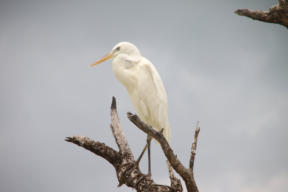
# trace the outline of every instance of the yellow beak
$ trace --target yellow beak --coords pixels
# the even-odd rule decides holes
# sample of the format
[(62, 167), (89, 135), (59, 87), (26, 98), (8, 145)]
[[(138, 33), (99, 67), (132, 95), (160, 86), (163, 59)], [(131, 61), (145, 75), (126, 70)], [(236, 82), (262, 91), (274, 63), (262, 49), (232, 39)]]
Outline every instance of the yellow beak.
[(93, 67), (96, 66), (96, 65), (101, 63), (111, 58), (112, 58), (112, 53), (110, 53), (108, 54), (99, 60), (90, 65), (89, 67)]

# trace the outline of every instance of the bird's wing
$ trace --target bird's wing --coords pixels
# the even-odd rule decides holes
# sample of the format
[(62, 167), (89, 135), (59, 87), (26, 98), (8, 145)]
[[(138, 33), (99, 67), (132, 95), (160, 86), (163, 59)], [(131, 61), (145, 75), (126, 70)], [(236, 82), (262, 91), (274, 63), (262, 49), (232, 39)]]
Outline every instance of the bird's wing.
[(146, 62), (145, 62), (143, 66), (144, 66), (145, 70), (147, 73), (147, 74), (152, 81), (152, 83), (156, 91), (157, 91), (158, 97), (160, 96), (161, 99), (165, 99), (167, 103), (167, 98), (166, 91), (163, 84), (159, 74), (158, 73), (156, 69), (150, 61)]
[(146, 115), (146, 121), (155, 128), (159, 131), (164, 127), (164, 135), (168, 141), (170, 137), (170, 129), (168, 121), (168, 107), (166, 91), (163, 84), (161, 79), (156, 69), (153, 65), (149, 60), (144, 59), (141, 63), (141, 70), (143, 77), (142, 81), (140, 81), (141, 85), (139, 85), (139, 89), (141, 89), (142, 95), (141, 93), (139, 104), (140, 102), (143, 108), (142, 111), (145, 111)]

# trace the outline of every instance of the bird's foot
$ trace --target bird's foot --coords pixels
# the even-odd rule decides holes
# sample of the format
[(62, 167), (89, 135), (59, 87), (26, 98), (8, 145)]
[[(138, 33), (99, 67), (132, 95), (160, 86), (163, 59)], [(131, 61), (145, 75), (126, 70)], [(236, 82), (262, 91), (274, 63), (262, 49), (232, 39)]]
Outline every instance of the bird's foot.
[(139, 159), (135, 162), (134, 166), (135, 168), (139, 168), (140, 159), (139, 161)]
[(148, 171), (147, 177), (151, 178), (152, 177), (151, 172), (152, 171)]
[[(139, 169), (140, 170), (139, 164), (141, 159), (139, 159), (135, 162), (134, 167), (135, 169)], [(152, 178), (151, 170), (148, 169), (148, 172), (146, 176), (150, 178)]]

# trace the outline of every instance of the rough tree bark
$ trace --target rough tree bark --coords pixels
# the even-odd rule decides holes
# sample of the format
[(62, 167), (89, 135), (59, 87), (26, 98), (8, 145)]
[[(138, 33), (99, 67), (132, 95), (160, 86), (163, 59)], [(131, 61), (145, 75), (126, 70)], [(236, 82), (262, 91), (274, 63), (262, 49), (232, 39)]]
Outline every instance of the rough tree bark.
[(279, 3), (274, 6), (267, 11), (258, 10), (256, 11), (251, 10), (247, 9), (239, 9), (235, 11), (235, 13), (241, 16), (245, 16), (251, 18), (255, 20), (257, 20), (270, 23), (274, 23), (282, 25), (288, 28), (288, 0), (278, 0)]
[(96, 142), (86, 137), (80, 136), (67, 137), (66, 140), (84, 148), (105, 159), (114, 166), (120, 186), (124, 184), (134, 189), (139, 192), (178, 192), (182, 192), (183, 190), (180, 179), (176, 178), (173, 172), (172, 168), (180, 175), (185, 182), (186, 186), (188, 192), (199, 192), (194, 178), (193, 170), (195, 157), (197, 144), (197, 140), (200, 129), (198, 123), (194, 135), (194, 140), (192, 144), (190, 161), (188, 169), (184, 166), (177, 157), (166, 140), (161, 131), (158, 132), (140, 120), (137, 115), (128, 112), (128, 117), (136, 126), (147, 134), (148, 134), (159, 142), (164, 153), (167, 158), (167, 162), (171, 184), (170, 186), (156, 184), (149, 176), (142, 173), (139, 169), (124, 134), (118, 117), (116, 105), (116, 100), (113, 96), (111, 108), (111, 129), (119, 150), (118, 151), (100, 142)]

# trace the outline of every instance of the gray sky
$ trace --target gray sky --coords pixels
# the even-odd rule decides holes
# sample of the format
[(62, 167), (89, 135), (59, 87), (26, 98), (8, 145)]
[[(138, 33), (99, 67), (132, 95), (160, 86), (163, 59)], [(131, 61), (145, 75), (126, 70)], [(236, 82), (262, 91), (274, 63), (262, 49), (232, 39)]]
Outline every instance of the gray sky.
[[(100, 157), (64, 141), (65, 136), (79, 135), (88, 136), (116, 148), (109, 126), (110, 122), (109, 111), (112, 95), (117, 97), (119, 114), (127, 137), (134, 153), (138, 155), (145, 143), (145, 135), (131, 124), (126, 117), (126, 111), (135, 112), (124, 87), (114, 78), (111, 68), (111, 60), (92, 69), (87, 66), (108, 52), (119, 41), (129, 41), (135, 44), (144, 56), (151, 60), (158, 70), (166, 87), (169, 101), (169, 117), (172, 130), (172, 146), (180, 159), (187, 164), (195, 123), (200, 120), (201, 128), (195, 166), (196, 178), (200, 191), (227, 192), (266, 192), (271, 191), (284, 192), (288, 191), (288, 155), (287, 151), (288, 123), (288, 64), (288, 30), (281, 26), (259, 22), (235, 15), (233, 10), (240, 8), (267, 9), (278, 1), (268, 0), (237, 0), (183, 1), (74, 1), (26, 1), (0, 0), (0, 101), (1, 105), (0, 112), (0, 191), (10, 192), (19, 191), (27, 192), (34, 191), (130, 191), (126, 186), (117, 189), (117, 181), (114, 168)], [(152, 143), (152, 173), (156, 183), (169, 183), (164, 157), (158, 144)], [(142, 171), (146, 172), (146, 156), (141, 165)]]

